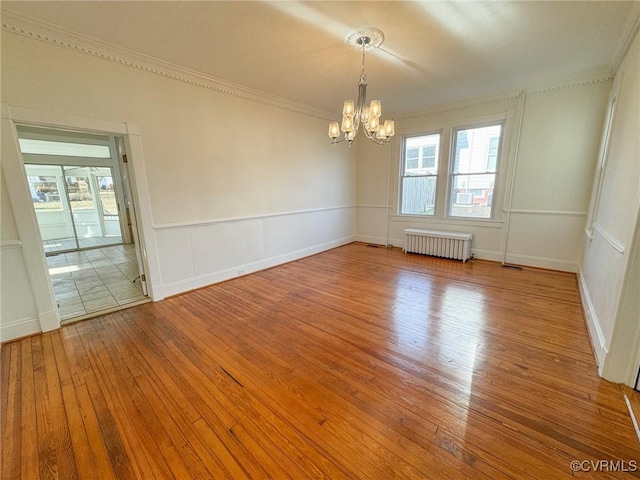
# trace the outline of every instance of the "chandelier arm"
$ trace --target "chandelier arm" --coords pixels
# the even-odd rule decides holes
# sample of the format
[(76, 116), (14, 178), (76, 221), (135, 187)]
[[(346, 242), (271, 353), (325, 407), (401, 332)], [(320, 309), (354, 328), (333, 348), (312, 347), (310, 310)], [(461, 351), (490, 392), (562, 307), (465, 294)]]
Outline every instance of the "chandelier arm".
[(383, 140), (377, 138), (375, 133), (371, 134), (368, 132), (366, 128), (362, 128), (367, 138), (372, 141), (376, 144), (382, 146), (389, 143), (390, 141), (390, 137), (387, 138)]

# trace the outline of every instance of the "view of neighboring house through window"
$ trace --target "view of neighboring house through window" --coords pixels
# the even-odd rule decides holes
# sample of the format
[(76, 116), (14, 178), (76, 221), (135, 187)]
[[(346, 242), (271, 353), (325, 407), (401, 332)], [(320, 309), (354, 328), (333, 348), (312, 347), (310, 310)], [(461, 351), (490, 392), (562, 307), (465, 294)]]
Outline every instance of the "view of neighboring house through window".
[(502, 124), (454, 130), (454, 150), (453, 163), (451, 169), (449, 215), (455, 217), (484, 218), (491, 218), (492, 214), (493, 195), (496, 176)]
[(434, 215), (435, 209), (436, 190), (440, 141), (440, 134), (433, 134), (404, 138), (402, 181), (401, 214)]

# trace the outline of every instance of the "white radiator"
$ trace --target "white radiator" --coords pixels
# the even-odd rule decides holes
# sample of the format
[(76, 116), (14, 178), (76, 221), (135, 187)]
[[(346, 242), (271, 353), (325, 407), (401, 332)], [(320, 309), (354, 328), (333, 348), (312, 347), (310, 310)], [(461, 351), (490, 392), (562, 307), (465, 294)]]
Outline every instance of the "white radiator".
[(465, 261), (471, 257), (471, 246), (472, 234), (468, 233), (447, 232), (408, 228), (404, 229), (405, 237), (405, 244), (404, 251), (408, 253), (416, 253), (455, 259)]

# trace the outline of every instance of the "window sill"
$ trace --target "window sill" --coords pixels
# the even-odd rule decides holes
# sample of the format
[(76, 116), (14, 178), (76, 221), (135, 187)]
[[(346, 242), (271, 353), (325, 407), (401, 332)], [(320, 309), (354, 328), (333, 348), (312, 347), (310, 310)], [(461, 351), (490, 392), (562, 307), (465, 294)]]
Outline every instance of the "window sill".
[(453, 225), (469, 226), (473, 227), (488, 228), (502, 228), (505, 222), (501, 220), (481, 219), (472, 219), (454, 218), (450, 217), (446, 218), (438, 217), (432, 217), (417, 215), (395, 214), (397, 215), (392, 215), (392, 221), (400, 223), (417, 223), (430, 224)]

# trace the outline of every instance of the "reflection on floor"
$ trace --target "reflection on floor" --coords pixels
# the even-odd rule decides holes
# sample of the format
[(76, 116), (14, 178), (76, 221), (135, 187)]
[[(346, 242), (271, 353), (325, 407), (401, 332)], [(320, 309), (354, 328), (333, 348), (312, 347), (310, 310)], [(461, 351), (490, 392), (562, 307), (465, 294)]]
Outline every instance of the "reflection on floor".
[(113, 246), (78, 252), (73, 252), (47, 257), (49, 271), (58, 305), (61, 320), (67, 319), (145, 299), (141, 288), (134, 247), (130, 244)]
[[(91, 248), (104, 246), (122, 244), (122, 237), (118, 235), (119, 236), (96, 237), (82, 238), (78, 238), (80, 248)], [(44, 248), (46, 255), (55, 252), (74, 250), (77, 248), (75, 240), (72, 236), (72, 238), (68, 238), (52, 240), (47, 240), (43, 241)]]

